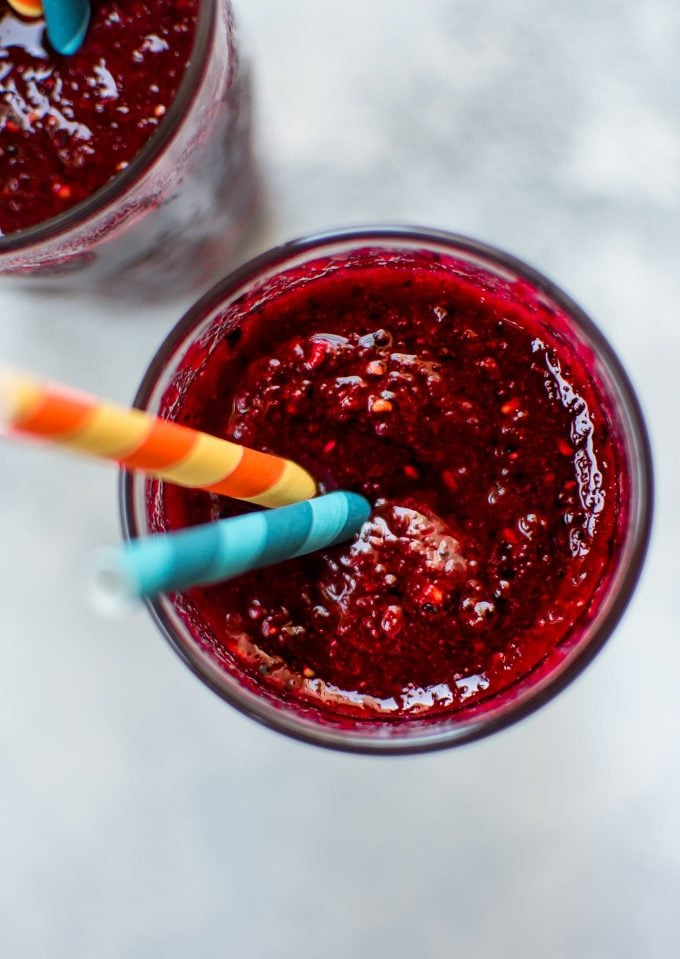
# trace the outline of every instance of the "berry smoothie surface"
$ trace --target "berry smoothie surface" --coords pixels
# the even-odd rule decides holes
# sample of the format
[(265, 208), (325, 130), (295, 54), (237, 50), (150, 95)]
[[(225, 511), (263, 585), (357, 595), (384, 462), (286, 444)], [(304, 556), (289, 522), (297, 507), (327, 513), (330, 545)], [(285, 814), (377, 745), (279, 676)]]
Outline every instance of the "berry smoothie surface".
[(172, 103), (189, 62), (195, 31), (199, 0), (105, 0), (92, 2), (92, 19), (84, 45), (74, 56), (63, 57), (49, 48), (43, 20), (24, 20), (11, 10), (6, 0), (0, 0), (0, 235), (11, 234), (58, 215), (88, 197), (126, 167), (158, 127)]
[[(197, 642), (224, 668), (264, 694), (336, 720), (424, 718), (469, 709), (482, 710), (515, 693), (519, 682), (547, 674), (578, 640), (607, 588), (626, 500), (622, 449), (614, 431), (615, 410), (591, 375), (592, 353), (574, 337), (568, 318), (548, 311), (532, 288), (497, 282), (488, 274), (428, 253), (389, 254), (368, 249), (343, 260), (322, 259), (280, 275), (265, 295), (257, 291), (225, 312), (221, 328), (192, 347), (161, 406), (166, 416), (235, 441), (295, 459), (315, 475), (323, 492), (338, 488), (362, 492), (374, 505), (374, 514), (353, 542), (174, 599)], [(148, 504), (155, 528), (177, 528), (243, 512), (247, 507), (205, 493), (155, 485)]]

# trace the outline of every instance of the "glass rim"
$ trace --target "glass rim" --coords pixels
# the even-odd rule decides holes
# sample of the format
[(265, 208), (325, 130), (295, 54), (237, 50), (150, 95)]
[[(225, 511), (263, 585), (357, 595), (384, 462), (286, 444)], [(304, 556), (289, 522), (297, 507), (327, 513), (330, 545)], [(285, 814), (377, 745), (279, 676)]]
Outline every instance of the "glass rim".
[[(262, 697), (238, 687), (232, 691), (219, 682), (220, 670), (207, 668), (202, 654), (193, 655), (177, 636), (175, 628), (158, 597), (143, 601), (165, 639), (194, 674), (228, 704), (260, 723), (297, 740), (345, 752), (375, 755), (400, 755), (430, 752), (472, 742), (515, 724), (554, 698), (586, 668), (611, 636), (628, 605), (640, 577), (650, 538), (653, 514), (653, 464), (650, 441), (639, 401), (626, 371), (603, 333), (577, 303), (550, 279), (520, 259), (492, 245), (456, 233), (424, 227), (390, 224), (347, 227), (305, 235), (274, 247), (245, 262), (211, 288), (181, 318), (163, 340), (149, 363), (132, 404), (145, 410), (156, 382), (178, 345), (226, 298), (256, 282), (264, 271), (274, 271), (303, 253), (323, 255), (325, 247), (340, 243), (384, 241), (435, 244), (448, 248), (448, 252), (471, 255), (529, 281), (538, 292), (545, 294), (581, 329), (620, 393), (623, 403), (622, 429), (628, 419), (624, 434), (631, 439), (636, 456), (637, 481), (632, 483), (632, 492), (638, 494), (638, 507), (630, 519), (632, 547), (627, 566), (623, 569), (615, 596), (603, 619), (575, 650), (562, 669), (554, 671), (498, 710), (457, 721), (453, 713), (447, 725), (445, 713), (432, 720), (432, 732), (409, 740), (408, 730), (403, 737), (377, 737), (330, 726), (303, 724), (292, 710), (279, 710)], [(127, 541), (141, 534), (134, 502), (134, 475), (122, 469), (119, 479), (119, 506), (123, 536)], [(391, 725), (397, 728), (400, 720), (384, 720)], [(362, 721), (368, 729), (375, 720)]]
[(207, 67), (206, 53), (213, 36), (219, 0), (199, 0), (199, 5), (196, 31), (188, 65), (173, 101), (158, 127), (147, 140), (125, 169), (118, 173), (83, 200), (59, 214), (25, 229), (15, 231), (0, 237), (0, 258), (37, 246), (88, 221), (125, 193), (155, 161), (177, 132), (182, 119), (195, 98)]

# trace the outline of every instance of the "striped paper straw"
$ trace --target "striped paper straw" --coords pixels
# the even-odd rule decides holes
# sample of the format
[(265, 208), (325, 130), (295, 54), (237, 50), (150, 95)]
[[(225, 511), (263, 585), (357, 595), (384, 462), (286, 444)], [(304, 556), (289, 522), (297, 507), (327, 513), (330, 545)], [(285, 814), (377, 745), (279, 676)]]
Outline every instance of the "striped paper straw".
[(37, 18), (43, 16), (43, 9), (42, 0), (8, 0), (9, 4), (15, 11), (24, 16), (33, 18)]
[(8, 434), (36, 436), (75, 450), (117, 462), (122, 466), (186, 487), (202, 489), (268, 507), (277, 507), (315, 496), (317, 486), (311, 476), (301, 467), (289, 460), (249, 449), (233, 443), (147, 414), (138, 410), (118, 407), (59, 385), (44, 382), (19, 372), (0, 367), (0, 423)]
[(100, 610), (110, 612), (126, 607), (131, 600), (164, 592), (176, 592), (229, 579), (249, 571), (313, 552), (352, 538), (370, 516), (371, 506), (365, 498), (355, 493), (339, 491), (278, 509), (256, 512), (167, 534), (160, 534), (134, 540), (120, 547), (110, 547), (97, 551), (88, 567), (94, 603)]
[(91, 10), (89, 0), (8, 0), (10, 6), (21, 15), (33, 18), (45, 17), (48, 37), (53, 48), (59, 53), (66, 55), (74, 54), (83, 43), (90, 20)]
[(72, 55), (80, 48), (85, 38), (90, 19), (91, 10), (89, 0), (42, 0), (48, 37), (55, 50), (64, 55)]

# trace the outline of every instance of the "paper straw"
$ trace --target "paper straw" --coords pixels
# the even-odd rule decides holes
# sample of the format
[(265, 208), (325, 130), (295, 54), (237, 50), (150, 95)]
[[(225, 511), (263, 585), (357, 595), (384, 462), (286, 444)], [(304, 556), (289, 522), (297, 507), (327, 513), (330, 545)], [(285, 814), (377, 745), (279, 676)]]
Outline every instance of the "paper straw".
[(367, 500), (355, 493), (339, 491), (278, 509), (260, 511), (172, 533), (154, 535), (132, 541), (120, 547), (108, 547), (95, 553), (88, 568), (93, 604), (101, 611), (116, 611), (135, 599), (163, 592), (176, 592), (229, 579), (249, 571), (313, 552), (352, 538), (370, 516), (371, 508)]
[(84, 40), (90, 19), (90, 5), (89, 0), (42, 0), (48, 36), (50, 43), (57, 52), (66, 55), (71, 55), (78, 51)]
[(43, 15), (43, 7), (42, 0), (8, 0), (10, 6), (17, 12), (25, 17), (38, 18)]
[(91, 12), (89, 0), (8, 0), (10, 6), (21, 15), (33, 18), (45, 17), (48, 37), (51, 45), (59, 54), (72, 55), (79, 49), (83, 42), (88, 28)]
[(36, 436), (78, 451), (114, 461), (131, 470), (137, 470), (182, 486), (207, 490), (267, 507), (277, 507), (315, 496), (317, 486), (311, 476), (301, 467), (289, 460), (249, 449), (222, 439), (152, 416), (138, 410), (118, 407), (59, 385), (44, 382), (18, 372), (0, 366), (0, 424), (10, 434)]

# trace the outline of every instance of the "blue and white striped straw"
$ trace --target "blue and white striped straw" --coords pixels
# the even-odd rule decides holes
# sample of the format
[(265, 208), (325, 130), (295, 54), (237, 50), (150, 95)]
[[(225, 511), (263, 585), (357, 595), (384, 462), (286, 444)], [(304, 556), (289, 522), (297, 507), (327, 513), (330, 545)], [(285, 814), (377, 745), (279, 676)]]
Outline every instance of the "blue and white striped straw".
[(94, 555), (90, 570), (93, 603), (102, 611), (114, 612), (127, 606), (132, 600), (165, 592), (176, 592), (229, 579), (249, 571), (313, 552), (352, 538), (370, 516), (371, 506), (365, 498), (355, 493), (339, 491), (276, 509), (266, 510), (166, 534), (160, 534), (134, 540), (122, 546), (105, 548)]

